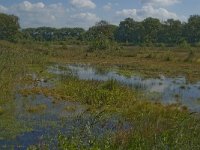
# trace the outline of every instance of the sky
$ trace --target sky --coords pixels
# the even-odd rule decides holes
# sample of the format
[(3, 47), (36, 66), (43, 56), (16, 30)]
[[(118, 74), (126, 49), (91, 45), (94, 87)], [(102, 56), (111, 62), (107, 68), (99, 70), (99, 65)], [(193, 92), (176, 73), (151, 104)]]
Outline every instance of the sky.
[(47, 26), (59, 28), (64, 27), (82, 27), (86, 29), (101, 20), (105, 20), (113, 24), (119, 24), (119, 22), (129, 17), (133, 18), (135, 20), (140, 21), (148, 17), (152, 17), (157, 18), (163, 21), (170, 18), (177, 19), (183, 21), (187, 21), (188, 17), (195, 14), (200, 14), (200, 0), (0, 0), (0, 13), (14, 14), (20, 18), (20, 24), (22, 28)]

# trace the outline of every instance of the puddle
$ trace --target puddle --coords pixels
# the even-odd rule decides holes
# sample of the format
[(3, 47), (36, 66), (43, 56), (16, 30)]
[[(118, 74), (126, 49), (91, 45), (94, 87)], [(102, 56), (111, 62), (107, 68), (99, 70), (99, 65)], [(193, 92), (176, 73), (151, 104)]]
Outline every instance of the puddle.
[[(13, 139), (0, 140), (0, 149), (18, 149), (23, 150), (27, 149), (30, 145), (46, 144), (44, 143), (50, 144), (52, 149), (57, 149), (57, 142), (58, 137), (57, 136), (61, 133), (67, 137), (79, 136), (86, 146), (91, 139), (89, 139), (94, 137), (98, 139), (102, 138), (106, 135), (111, 135), (119, 131), (126, 131), (131, 129), (132, 125), (124, 120), (123, 118), (117, 115), (105, 116), (97, 116), (87, 111), (87, 106), (82, 105), (78, 102), (62, 101), (54, 101), (54, 99), (50, 97), (47, 97), (41, 94), (31, 95), (27, 97), (17, 94), (15, 99), (15, 106), (16, 106), (14, 114), (17, 119), (22, 122), (26, 125), (31, 127), (33, 129), (29, 132), (26, 132), (20, 135)], [(30, 112), (30, 108), (35, 108), (33, 109)], [(39, 107), (42, 109), (36, 109)], [(41, 108), (40, 106), (45, 106)]]
[[(80, 104), (75, 102), (61, 101), (54, 101), (54, 99), (43, 95), (31, 95), (27, 97), (24, 97), (18, 94), (16, 97), (17, 100), (15, 106), (16, 104), (16, 110), (17, 118), (22, 119), (26, 119), (24, 120), (31, 119), (29, 120), (35, 119), (33, 120), (38, 119), (38, 120), (42, 119), (45, 120), (58, 119), (62, 117), (72, 117), (80, 115), (86, 110), (86, 108)], [(39, 112), (33, 112), (28, 109), (32, 108), (36, 108), (40, 106), (44, 106), (44, 109), (40, 110), (37, 111)]]
[(158, 100), (164, 104), (180, 103), (183, 105), (188, 107), (191, 111), (200, 112), (200, 106), (197, 102), (200, 98), (200, 82), (198, 82), (194, 84), (187, 83), (186, 79), (183, 77), (172, 78), (168, 78), (164, 76), (160, 76), (160, 78), (153, 78), (145, 79), (139, 76), (135, 76), (127, 77), (119, 74), (115, 71), (106, 71), (104, 72), (97, 69), (88, 65), (68, 65), (60, 67), (59, 65), (56, 65), (49, 68), (49, 72), (59, 75), (68, 75), (70, 74), (77, 77), (82, 80), (95, 80), (100, 81), (115, 80), (122, 84), (130, 87), (136, 89), (143, 91), (152, 101), (158, 101)]

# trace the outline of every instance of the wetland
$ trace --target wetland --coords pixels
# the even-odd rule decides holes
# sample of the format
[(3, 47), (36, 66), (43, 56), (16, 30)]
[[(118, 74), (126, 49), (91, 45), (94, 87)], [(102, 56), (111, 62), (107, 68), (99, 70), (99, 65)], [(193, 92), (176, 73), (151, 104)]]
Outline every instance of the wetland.
[[(167, 61), (157, 58), (151, 59), (141, 56), (144, 52), (134, 47), (141, 55), (131, 57), (131, 62), (142, 60), (138, 65), (144, 65), (143, 61), (151, 62), (155, 61), (146, 73), (136, 68), (134, 64), (127, 63), (126, 53), (136, 53), (129, 50), (131, 47), (123, 47), (129, 49), (123, 53), (121, 52), (114, 52), (124, 54), (120, 56), (109, 51), (99, 53), (95, 52), (88, 53), (87, 49), (77, 50), (77, 46), (71, 46), (65, 49), (60, 45), (52, 44), (48, 47), (42, 43), (36, 45), (4, 42), (0, 42), (2, 54), (1, 65), (4, 71), (1, 74), (1, 88), (0, 115), (1, 120), (0, 127), (0, 148), (3, 149), (109, 149), (128, 149), (130, 148), (143, 149), (147, 147), (155, 149), (164, 149), (177, 147), (183, 149), (199, 149), (200, 126), (199, 120), (200, 105), (199, 101), (200, 97), (200, 79), (196, 75), (188, 76), (188, 73), (194, 72), (199, 73), (199, 70), (193, 70), (193, 68), (189, 68), (192, 64), (197, 65), (196, 61), (187, 63), (175, 60), (168, 62), (177, 66), (184, 65), (183, 71), (176, 70), (176, 74), (172, 67), (167, 71), (156, 71), (154, 64), (159, 61), (162, 66), (158, 66), (162, 68)], [(171, 52), (175, 59), (179, 57), (179, 49), (175, 52)], [(150, 49), (147, 53), (153, 53)], [(5, 66), (11, 66), (6, 70)], [(199, 56), (197, 51), (195, 57)], [(93, 61), (90, 57), (94, 57)]]

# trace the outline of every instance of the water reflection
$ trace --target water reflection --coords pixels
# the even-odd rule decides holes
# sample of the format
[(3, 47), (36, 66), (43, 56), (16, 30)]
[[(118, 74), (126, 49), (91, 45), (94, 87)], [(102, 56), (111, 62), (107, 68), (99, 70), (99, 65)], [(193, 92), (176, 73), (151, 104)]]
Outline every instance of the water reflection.
[[(144, 91), (152, 100), (158, 100), (158, 95), (161, 102), (165, 104), (177, 103), (178, 102), (188, 107), (190, 110), (200, 112), (200, 105), (198, 102), (200, 98), (200, 82), (198, 82), (194, 84), (187, 83), (186, 79), (184, 77), (168, 78), (164, 76), (160, 76), (159, 78), (152, 78), (146, 79), (139, 76), (134, 76), (128, 77), (121, 75), (115, 71), (98, 71), (98, 69), (88, 65), (68, 65), (60, 67), (58, 66), (60, 65), (56, 65), (49, 68), (49, 72), (60, 75), (68, 75), (70, 74), (77, 77), (82, 80), (95, 80), (100, 81), (115, 80), (124, 85), (137, 89)], [(61, 68), (65, 68), (66, 69), (61, 69)], [(157, 93), (157, 96), (154, 94)]]
[[(90, 140), (94, 137), (99, 140), (107, 135), (111, 135), (116, 133), (119, 131), (126, 131), (131, 130), (132, 126), (129, 122), (125, 121), (123, 118), (116, 114), (108, 116), (104, 116), (98, 117), (98, 113), (96, 114), (91, 114), (88, 110), (87, 112), (87, 107), (76, 102), (61, 101), (54, 102), (53, 98), (47, 97), (41, 94), (36, 94), (25, 97), (17, 93), (15, 102), (16, 108), (15, 113), (16, 119), (23, 123), (27, 126), (31, 126), (32, 130), (21, 134), (16, 137), (12, 139), (0, 139), (0, 149), (16, 149), (25, 150), (32, 145), (43, 145), (47, 144), (53, 149), (58, 149), (58, 136), (61, 132), (65, 136), (70, 138), (76, 136), (80, 138), (85, 146), (89, 146), (88, 144)], [(45, 109), (36, 111), (30, 111), (26, 108), (30, 107), (36, 107), (41, 105), (45, 105)]]

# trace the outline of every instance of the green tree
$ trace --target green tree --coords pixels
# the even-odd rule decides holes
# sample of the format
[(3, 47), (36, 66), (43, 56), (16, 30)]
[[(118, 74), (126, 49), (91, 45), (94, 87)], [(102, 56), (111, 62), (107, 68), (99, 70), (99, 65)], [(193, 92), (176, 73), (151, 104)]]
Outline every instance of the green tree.
[(139, 43), (143, 42), (141, 41), (143, 36), (144, 30), (144, 29), (141, 23), (139, 22), (134, 21), (132, 18), (126, 18), (124, 21), (120, 22), (119, 28), (117, 30), (115, 36), (116, 40), (120, 42), (138, 43)]
[(145, 30), (144, 31), (144, 36), (145, 34), (143, 41), (146, 43), (157, 43), (158, 39), (158, 34), (161, 28), (161, 24), (159, 19), (148, 17), (150, 18), (145, 18), (147, 19), (143, 20), (142, 24)]
[(185, 25), (184, 30), (184, 34), (189, 43), (194, 43), (192, 44), (200, 42), (200, 15), (193, 15), (188, 19), (188, 23), (186, 24)]
[(110, 24), (106, 21), (102, 20), (102, 21), (96, 23), (95, 26), (94, 26), (90, 28), (89, 29), (86, 33), (86, 37), (89, 41), (94, 40), (99, 40), (103, 39), (102, 40), (106, 38), (107, 40), (112, 41), (114, 40), (114, 34), (117, 28), (117, 26)]
[(25, 37), (30, 37), (35, 40), (38, 41), (64, 41), (70, 39), (82, 40), (83, 39), (83, 35), (85, 32), (85, 30), (81, 28), (63, 28), (59, 29), (47, 27), (41, 27), (37, 28), (31, 28), (23, 29), (22, 32), (23, 32)]
[(181, 22), (182, 21), (171, 19), (169, 19), (163, 23), (160, 29), (158, 36), (158, 41), (156, 42), (160, 43), (164, 43), (172, 45), (178, 44), (182, 39), (183, 41), (182, 32), (183, 26)]
[(110, 24), (106, 21), (102, 20), (103, 21), (98, 22), (86, 32), (85, 36), (86, 38), (89, 42), (89, 51), (100, 50), (106, 50), (113, 49), (117, 49), (117, 45), (114, 40), (114, 34), (117, 28), (117, 26)]
[(0, 13), (0, 39), (3, 40), (13, 40), (17, 37), (16, 36), (19, 32), (20, 27), (19, 22), (19, 20), (17, 16), (4, 14), (2, 13)]

